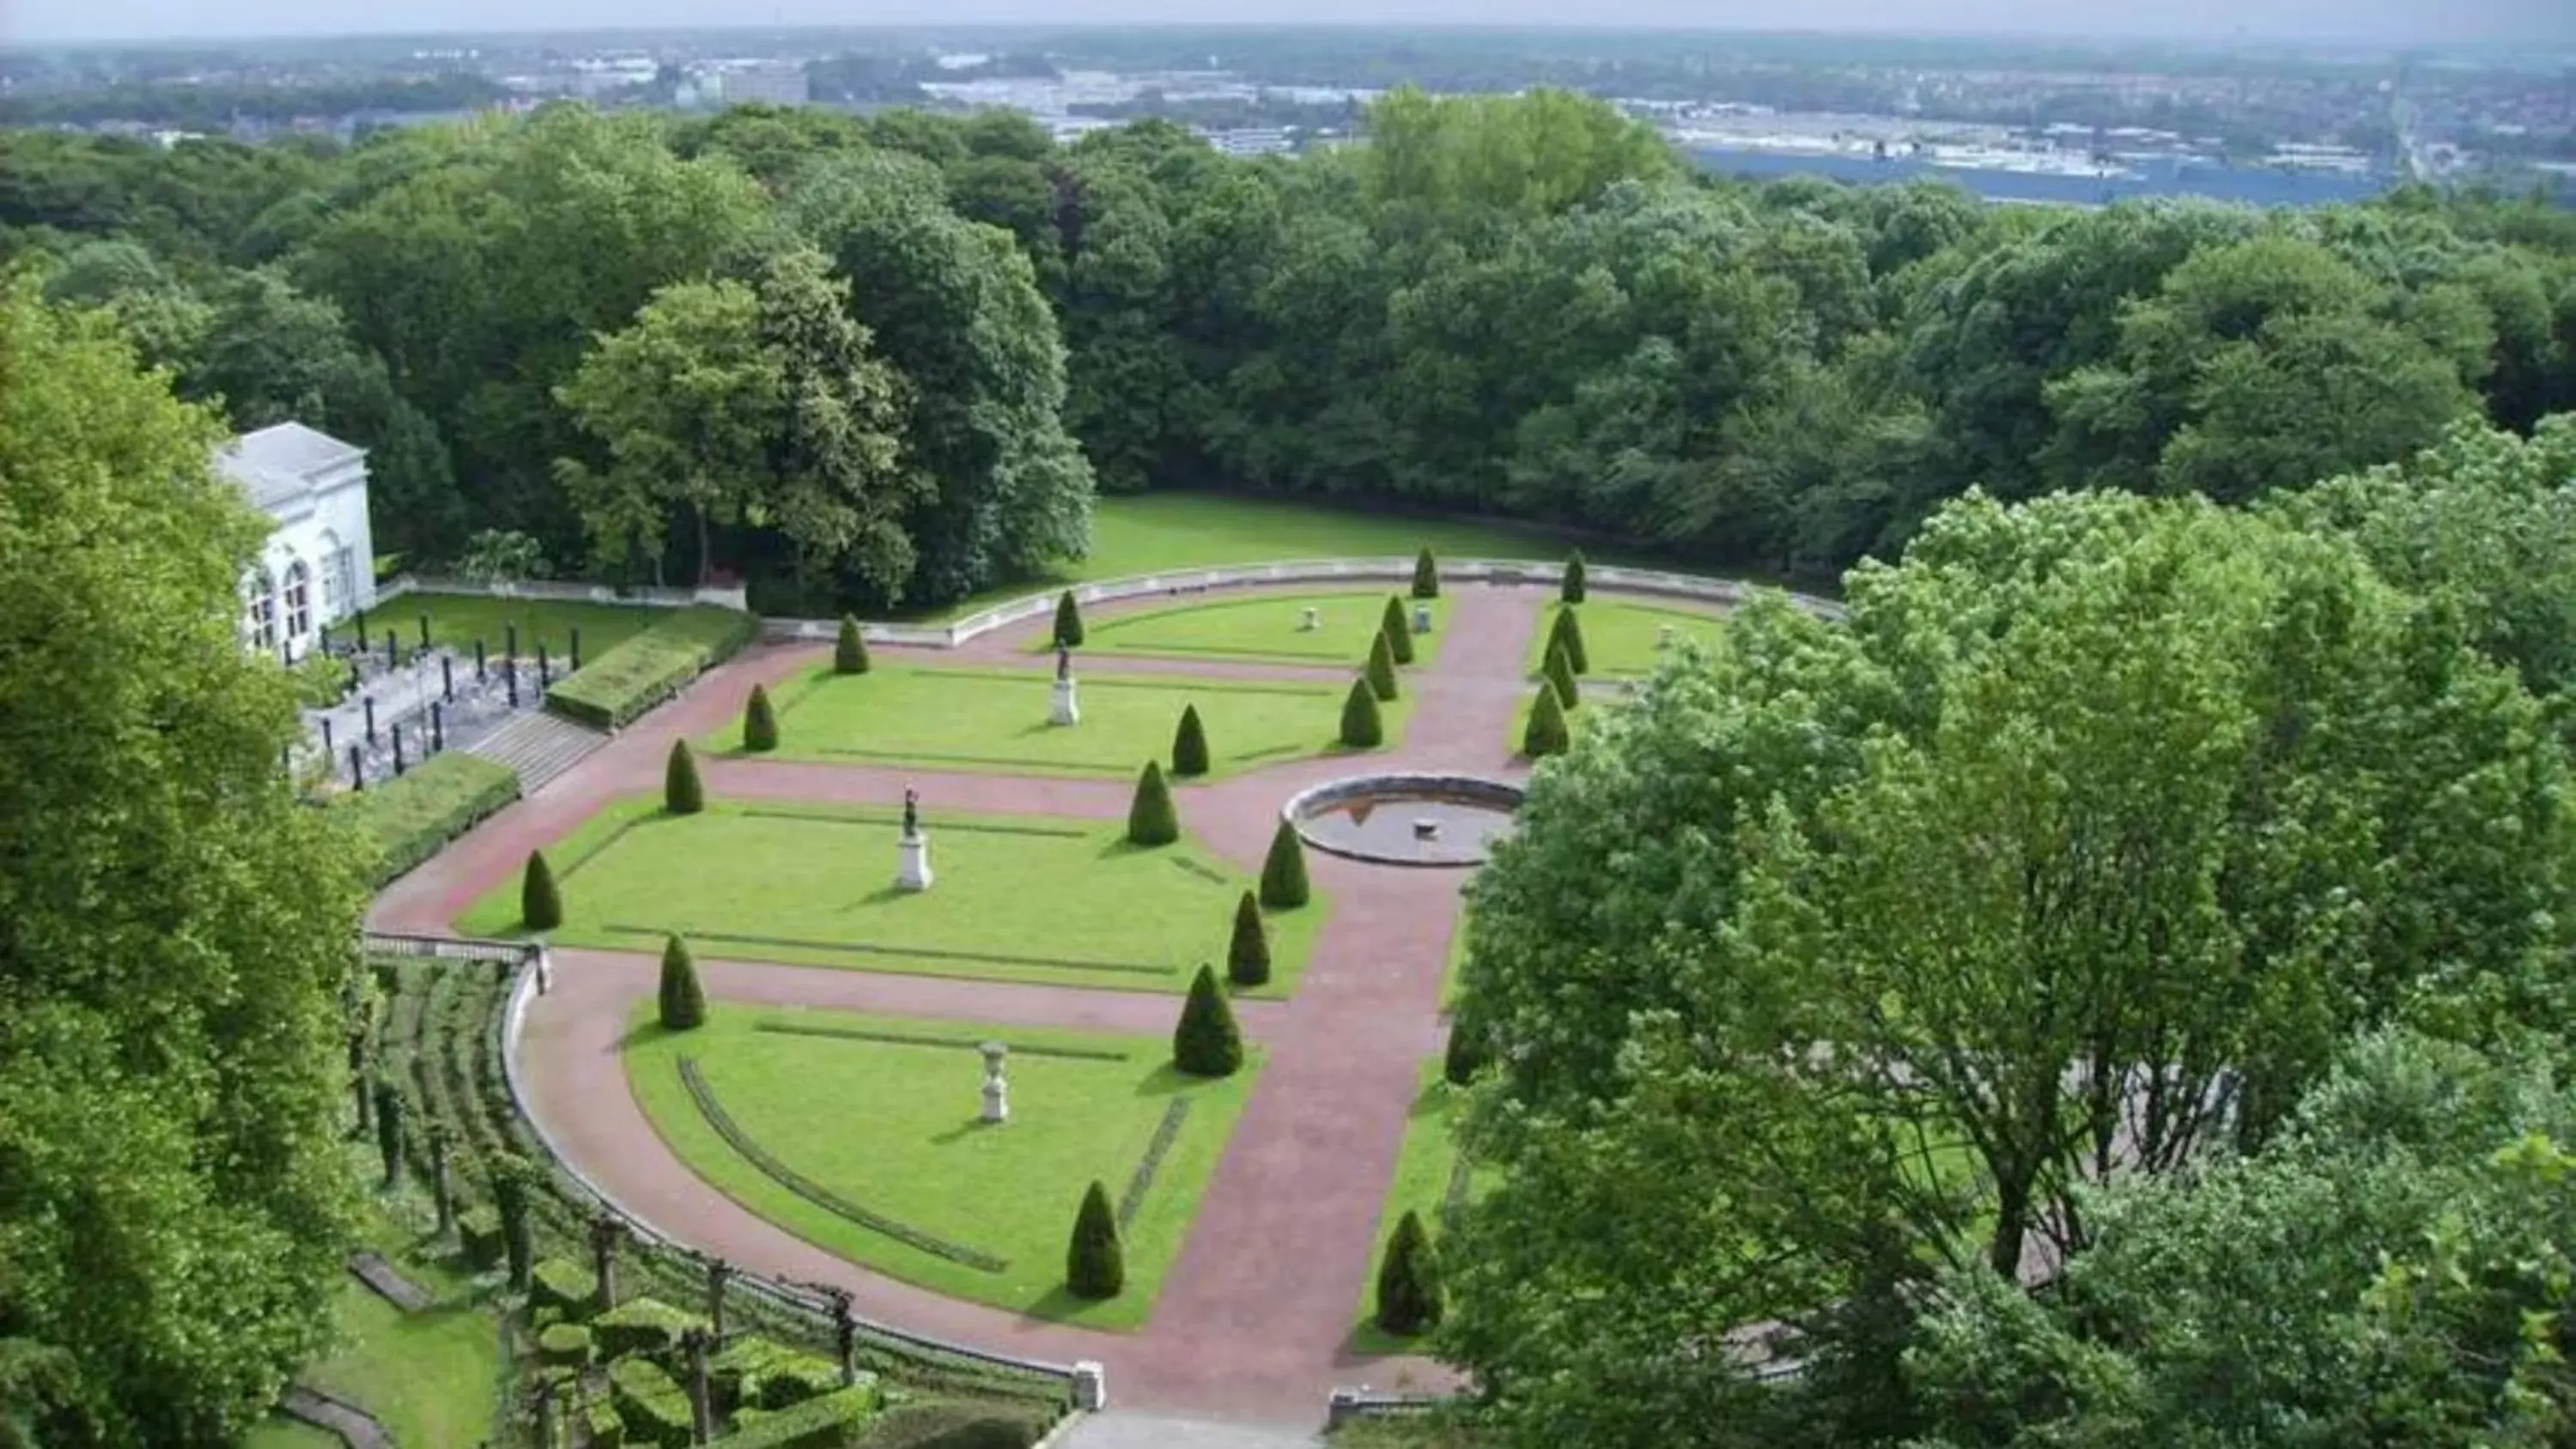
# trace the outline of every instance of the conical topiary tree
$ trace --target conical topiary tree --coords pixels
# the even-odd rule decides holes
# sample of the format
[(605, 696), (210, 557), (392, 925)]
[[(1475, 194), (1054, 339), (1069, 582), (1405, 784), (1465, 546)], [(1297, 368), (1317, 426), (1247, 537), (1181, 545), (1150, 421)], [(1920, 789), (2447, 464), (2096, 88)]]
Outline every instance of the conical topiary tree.
[(1548, 650), (1543, 672), (1547, 681), (1555, 687), (1561, 705), (1567, 712), (1580, 707), (1581, 701), (1575, 675), (1568, 653), (1560, 646), (1553, 646)]
[(691, 952), (683, 939), (677, 933), (666, 937), (666, 946), (662, 956), (658, 993), (659, 1022), (667, 1031), (691, 1030), (703, 1025), (706, 1019), (706, 1001)]
[(1260, 878), (1260, 904), (1272, 910), (1302, 908), (1310, 899), (1310, 886), (1303, 853), (1303, 843), (1292, 822), (1284, 818), (1278, 823)]
[(1432, 551), (1426, 546), (1419, 551), (1415, 564), (1411, 589), (1412, 596), (1417, 599), (1431, 599), (1439, 597), (1440, 585), (1436, 564)]
[(1172, 774), (1177, 777), (1192, 777), (1206, 774), (1210, 767), (1209, 748), (1200, 717), (1193, 704), (1187, 704), (1179, 720), (1172, 747)]
[(1468, 1086), (1475, 1075), (1485, 1064), (1488, 1055), (1485, 1039), (1481, 1033), (1469, 1027), (1464, 1021), (1453, 1018), (1445, 1047), (1443, 1076), (1453, 1086)]
[(834, 666), (835, 673), (843, 675), (863, 674), (869, 671), (871, 663), (861, 628), (854, 616), (846, 615), (841, 620), (835, 649)]
[(1376, 694), (1364, 675), (1355, 679), (1344, 705), (1340, 727), (1340, 738), (1343, 745), (1356, 749), (1373, 749), (1383, 744), (1383, 724)]
[(1535, 702), (1525, 727), (1521, 753), (1529, 759), (1536, 760), (1564, 752), (1570, 747), (1570, 733), (1555, 685), (1551, 680), (1541, 680)]
[(536, 933), (556, 929), (562, 924), (562, 907), (560, 895), (551, 869), (541, 851), (531, 851), (525, 867), (522, 885), (521, 922), (525, 929)]
[(1557, 611), (1551, 627), (1549, 646), (1550, 650), (1561, 649), (1566, 653), (1572, 671), (1579, 676), (1589, 672), (1588, 652), (1584, 643), (1577, 610), (1571, 607), (1563, 607)]
[(1435, 1251), (1416, 1211), (1407, 1210), (1392, 1236), (1378, 1275), (1375, 1323), (1384, 1333), (1411, 1338), (1439, 1325), (1444, 1311)]
[(1176, 809), (1159, 762), (1149, 761), (1140, 775), (1132, 801), (1127, 830), (1127, 840), (1141, 846), (1158, 846), (1172, 843), (1178, 839), (1180, 832)]
[(779, 729), (775, 712), (764, 686), (755, 684), (751, 690), (746, 707), (742, 746), (745, 751), (756, 753), (774, 751), (779, 744)]
[(1243, 1050), (1239, 1027), (1211, 967), (1203, 963), (1194, 979), (1174, 1033), (1172, 1058), (1177, 1069), (1192, 1076), (1219, 1078), (1232, 1075), (1242, 1066)]
[(1123, 1253), (1116, 1218), (1103, 1184), (1096, 1180), (1089, 1185), (1079, 1207), (1068, 1250), (1066, 1277), (1067, 1289), (1077, 1297), (1098, 1301), (1116, 1296), (1124, 1289)]
[(1078, 648), (1084, 643), (1085, 629), (1073, 591), (1067, 590), (1060, 595), (1055, 611), (1051, 643), (1066, 648)]
[(1570, 605), (1584, 603), (1587, 593), (1585, 558), (1578, 548), (1570, 554), (1566, 562), (1560, 593), (1562, 602)]
[(405, 1099), (394, 1081), (380, 1078), (373, 1083), (374, 1121), (383, 1169), (383, 1184), (389, 1188), (398, 1187), (402, 1181), (405, 1137)]
[(666, 810), (673, 814), (684, 815), (699, 813), (704, 809), (703, 787), (693, 754), (686, 740), (675, 740), (666, 762)]
[(1269, 982), (1271, 967), (1271, 955), (1256, 893), (1247, 889), (1239, 899), (1228, 952), (1228, 981), (1236, 987), (1257, 987)]
[(1396, 596), (1390, 594), (1382, 614), (1381, 633), (1386, 637), (1395, 664), (1408, 665), (1414, 662), (1415, 654), (1411, 631), (1406, 619), (1402, 601)]
[(1389, 636), (1381, 629), (1374, 637), (1365, 669), (1365, 676), (1377, 699), (1391, 701), (1397, 697), (1398, 687), (1395, 662)]

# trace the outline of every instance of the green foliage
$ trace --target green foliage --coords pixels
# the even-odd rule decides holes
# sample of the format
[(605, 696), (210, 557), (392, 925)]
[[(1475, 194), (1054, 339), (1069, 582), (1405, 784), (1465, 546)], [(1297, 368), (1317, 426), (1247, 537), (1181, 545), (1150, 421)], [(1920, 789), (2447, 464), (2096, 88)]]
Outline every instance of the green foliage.
[(505, 1153), (487, 1164), (489, 1187), (497, 1216), (501, 1249), (506, 1268), (506, 1282), (511, 1291), (524, 1293), (530, 1289), (535, 1257), (531, 1180), (536, 1170), (524, 1160)]
[(1050, 639), (1054, 645), (1065, 648), (1080, 648), (1085, 638), (1085, 628), (1074, 593), (1067, 589), (1059, 597), (1056, 604)]
[(1211, 967), (1203, 964), (1194, 978), (1173, 1037), (1173, 1063), (1180, 1071), (1194, 1076), (1216, 1078), (1230, 1076), (1242, 1067), (1243, 1047), (1240, 1030), (1226, 996)]
[(1436, 1253), (1416, 1211), (1407, 1210), (1400, 1220), (1384, 1256), (1376, 1283), (1375, 1323), (1383, 1332), (1404, 1337), (1417, 1336), (1439, 1325), (1444, 1311)]
[(1444, 1048), (1443, 1077), (1450, 1085), (1463, 1087), (1469, 1085), (1488, 1060), (1489, 1052), (1483, 1037), (1468, 1025), (1453, 1017)]
[(1586, 567), (1583, 552), (1578, 549), (1569, 554), (1565, 564), (1560, 589), (1560, 601), (1568, 605), (1578, 605), (1585, 602), (1587, 594)]
[[(1522, 755), (1534, 761), (1565, 752), (1570, 746), (1570, 734), (1557, 684), (1551, 680), (1541, 680), (1525, 727), (1521, 748)], [(1552, 655), (1552, 660), (1562, 656)]]
[[(824, 1396), (842, 1387), (838, 1365), (816, 1354), (787, 1347), (766, 1338), (741, 1337), (728, 1344), (709, 1360), (710, 1392), (718, 1409), (729, 1412), (740, 1406), (776, 1411)], [(875, 1388), (874, 1376), (862, 1374), (855, 1387)]]
[(1369, 655), (1363, 675), (1375, 699), (1390, 702), (1397, 697), (1398, 689), (1395, 661), (1389, 636), (1382, 630), (1373, 636)]
[(1171, 751), (1172, 773), (1175, 777), (1190, 777), (1204, 775), (1210, 767), (1209, 746), (1195, 704), (1185, 706), (1178, 723)]
[(280, 776), (279, 757), (297, 733), (291, 686), (277, 668), (242, 654), (238, 584), (272, 527), (206, 465), (223, 432), (215, 418), (172, 401), (166, 380), (144, 376), (107, 319), (47, 308), (22, 273), (0, 283), (0, 556), (13, 585), (0, 592), (0, 839), (0, 956), (9, 962), (0, 1037), (0, 1143), (10, 1231), (0, 1232), (0, 1359), (48, 1366), (39, 1382), (0, 1389), (6, 1423), (27, 1419), (43, 1442), (127, 1444), (225, 1442), (253, 1424), (290, 1370), (324, 1345), (354, 1193), (337, 1135), (348, 1096), (342, 999), (364, 887), (365, 847), (336, 813), (300, 807)]
[(704, 1025), (707, 1014), (706, 999), (692, 955), (685, 941), (676, 934), (668, 935), (661, 959), (657, 998), (659, 1023), (667, 1031), (690, 1030)]
[(1569, 606), (1558, 610), (1551, 625), (1548, 652), (1563, 650), (1572, 673), (1579, 676), (1590, 672), (1590, 662), (1583, 638), (1577, 609)]
[(1259, 903), (1254, 892), (1248, 890), (1240, 897), (1235, 914), (1227, 957), (1227, 979), (1233, 986), (1251, 988), (1267, 984), (1271, 973), (1271, 953)]
[(1440, 594), (1440, 584), (1436, 564), (1432, 552), (1427, 546), (1418, 551), (1411, 584), (1412, 597), (1425, 600), (1438, 598)]
[(1340, 742), (1347, 747), (1357, 749), (1372, 749), (1384, 744), (1384, 730), (1377, 694), (1364, 674), (1354, 680), (1342, 711), (1339, 732)]
[(842, 675), (859, 675), (869, 672), (871, 663), (865, 639), (858, 621), (854, 616), (844, 615), (840, 622), (834, 656), (834, 673)]
[(651, 1297), (638, 1297), (595, 1316), (589, 1323), (602, 1358), (620, 1359), (642, 1356), (666, 1356), (676, 1351), (688, 1329), (707, 1327), (702, 1317)]
[(890, 1408), (874, 1428), (868, 1441), (870, 1449), (1031, 1449), (1045, 1434), (1042, 1422), (1026, 1414), (1015, 1414), (991, 1405), (968, 1403), (916, 1402)]
[(1180, 826), (1177, 811), (1159, 762), (1150, 760), (1141, 772), (1133, 795), (1127, 824), (1126, 839), (1135, 845), (1149, 847), (1171, 844), (1180, 838)]
[(550, 931), (562, 926), (563, 912), (560, 893), (551, 868), (541, 851), (531, 851), (524, 867), (520, 901), (520, 926), (530, 932)]
[(660, 1449), (685, 1449), (694, 1442), (692, 1407), (686, 1390), (661, 1365), (641, 1356), (614, 1355), (608, 1369), (610, 1396), (630, 1445), (650, 1445)]
[(1581, 705), (1582, 697), (1570, 655), (1561, 642), (1548, 648), (1542, 673), (1543, 679), (1563, 710), (1573, 710)]
[(705, 803), (703, 786), (693, 753), (685, 739), (675, 739), (666, 759), (665, 792), (665, 809), (673, 815), (692, 815), (703, 811)]
[(1066, 1288), (1077, 1297), (1094, 1300), (1116, 1297), (1123, 1289), (1125, 1279), (1123, 1253), (1115, 1214), (1103, 1185), (1095, 1179), (1087, 1188), (1079, 1207), (1067, 1250)]
[(1407, 621), (1402, 601), (1399, 597), (1390, 595), (1383, 610), (1380, 631), (1386, 640), (1395, 665), (1408, 665), (1414, 662), (1414, 649), (1410, 627)]
[(1291, 909), (1305, 905), (1310, 898), (1310, 886), (1305, 862), (1303, 842), (1292, 823), (1284, 818), (1277, 824), (1261, 873), (1259, 892), (1261, 905), (1272, 910)]
[[(596, 1305), (597, 1283), (590, 1270), (565, 1259), (549, 1256), (535, 1262), (530, 1271), (530, 1305), (532, 1312), (550, 1308), (560, 1312), (564, 1321), (557, 1326), (578, 1327), (577, 1321)], [(581, 1342), (587, 1348), (588, 1336), (585, 1330)]]
[(401, 1185), (406, 1146), (405, 1103), (399, 1084), (380, 1078), (370, 1086), (374, 1109), (373, 1116), (385, 1187), (391, 1189)]
[(579, 1369), (588, 1367), (592, 1357), (592, 1345), (590, 1331), (579, 1323), (558, 1323), (549, 1326), (538, 1334), (537, 1343), (538, 1359), (542, 1363)]
[(483, 820), (520, 798), (518, 775), (505, 765), (452, 750), (435, 756), (395, 779), (334, 797), (337, 811), (351, 819), (374, 855), (367, 878), (378, 886), (398, 878)]
[(883, 1396), (871, 1381), (845, 1388), (837, 1389), (764, 1416), (758, 1422), (723, 1437), (722, 1442), (737, 1449), (826, 1449), (850, 1443), (878, 1414)]
[(597, 729), (620, 729), (671, 697), (699, 675), (728, 659), (758, 636), (759, 620), (750, 614), (711, 605), (694, 605), (669, 612), (652, 626), (592, 659), (548, 690), (545, 707), (565, 717)]
[(460, 1244), (465, 1263), (478, 1270), (486, 1270), (502, 1262), (505, 1252), (503, 1227), (497, 1210), (475, 1206), (461, 1211), (457, 1219)]
[(764, 685), (755, 684), (750, 691), (746, 705), (741, 747), (745, 752), (764, 753), (776, 750), (779, 743), (779, 727), (776, 714)]

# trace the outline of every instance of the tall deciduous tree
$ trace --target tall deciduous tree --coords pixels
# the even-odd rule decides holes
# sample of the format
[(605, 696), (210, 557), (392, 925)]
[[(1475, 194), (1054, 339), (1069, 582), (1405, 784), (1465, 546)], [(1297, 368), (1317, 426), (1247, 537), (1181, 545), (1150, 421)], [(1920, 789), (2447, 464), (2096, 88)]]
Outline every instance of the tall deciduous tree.
[(7, 1162), (0, 1273), (0, 1356), (41, 1358), (59, 1368), (16, 1405), (41, 1442), (134, 1444), (227, 1442), (258, 1419), (294, 1367), (324, 1343), (351, 1201), (334, 1118), (345, 1097), (339, 1051), (363, 871), (357, 847), (330, 814), (299, 807), (277, 763), (296, 730), (289, 681), (240, 650), (237, 587), (268, 527), (207, 464), (221, 426), (175, 401), (100, 324), (47, 308), (22, 277), (0, 289), (0, 560), (10, 578), (44, 585), (0, 589), (0, 811), (0, 1162)]

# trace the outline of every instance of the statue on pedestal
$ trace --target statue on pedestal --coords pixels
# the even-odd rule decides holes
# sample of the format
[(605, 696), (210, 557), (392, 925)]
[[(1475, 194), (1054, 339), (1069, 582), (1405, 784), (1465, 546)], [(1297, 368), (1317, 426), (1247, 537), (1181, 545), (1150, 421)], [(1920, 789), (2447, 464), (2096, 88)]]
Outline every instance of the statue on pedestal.
[(904, 792), (902, 823), (902, 834), (906, 839), (917, 838), (919, 834), (917, 799), (917, 793), (912, 787), (907, 787)]
[(905, 791), (901, 833), (898, 845), (899, 863), (896, 885), (899, 891), (916, 892), (929, 890), (933, 879), (926, 836), (920, 829), (916, 792), (908, 786)]
[(1057, 647), (1057, 659), (1049, 721), (1052, 725), (1071, 726), (1079, 723), (1080, 716), (1076, 693), (1076, 683), (1071, 674), (1070, 649), (1060, 642)]
[(982, 1086), (982, 1107), (980, 1119), (984, 1124), (997, 1125), (1007, 1122), (1009, 1114), (1004, 1066), (1008, 1051), (1007, 1045), (999, 1042), (986, 1042), (980, 1045), (985, 1074)]

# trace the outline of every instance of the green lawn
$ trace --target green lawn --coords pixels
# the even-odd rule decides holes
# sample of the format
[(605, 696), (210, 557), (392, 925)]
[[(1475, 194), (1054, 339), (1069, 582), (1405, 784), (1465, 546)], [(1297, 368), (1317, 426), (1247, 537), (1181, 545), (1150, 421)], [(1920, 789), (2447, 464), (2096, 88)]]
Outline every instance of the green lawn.
[[(1436, 1248), (1445, 1236), (1444, 1219), (1459, 1158), (1454, 1136), (1455, 1120), (1463, 1104), (1463, 1091), (1446, 1083), (1439, 1060), (1424, 1064), (1419, 1087), (1374, 1238), (1351, 1348), (1360, 1354), (1400, 1354), (1420, 1351), (1418, 1342), (1382, 1333), (1374, 1324), (1376, 1280), (1389, 1239), (1406, 1210), (1419, 1212)], [(1472, 1179), (1465, 1187), (1471, 1199), (1479, 1186)]]
[[(730, 1198), (825, 1249), (927, 1288), (1047, 1317), (1113, 1329), (1143, 1324), (1256, 1075), (1257, 1058), (1232, 1078), (1203, 1082), (1171, 1068), (1167, 1040), (789, 1010), (729, 1009), (720, 1003), (705, 1028), (668, 1034), (641, 1015), (625, 1056), (629, 1080), (646, 1113), (675, 1153)], [(1085, 1185), (1099, 1180), (1115, 1204), (1125, 1199), (1176, 1101), (1187, 1103), (1123, 1233), (1126, 1290), (1115, 1299), (1089, 1304), (1063, 1291), (1067, 1240)], [(792, 1189), (744, 1155), (714, 1126), (680, 1070), (692, 1061), (705, 1091), (744, 1139), (814, 1188), (937, 1243), (945, 1252), (869, 1227)], [(997, 1127), (978, 1123), (982, 1063), (972, 1045), (993, 1038), (1009, 1044), (1010, 1121)], [(867, 1039), (851, 1032), (888, 1034), (914, 1040)]]
[(242, 1441), (243, 1449), (342, 1449), (342, 1442), (336, 1435), (275, 1414), (249, 1431)]
[[(1184, 706), (1196, 704), (1210, 745), (1213, 776), (1345, 750), (1337, 737), (1347, 683), (1204, 679), (1167, 675), (1078, 674), (1079, 725), (1064, 728), (1048, 724), (1053, 678), (1048, 670), (880, 667), (865, 675), (841, 676), (819, 667), (773, 694), (780, 720), (780, 748), (768, 758), (957, 771), (1132, 779), (1148, 759), (1161, 759), (1168, 770), (1174, 733)], [(699, 743), (713, 753), (738, 753), (743, 727), (739, 716)], [(1382, 707), (1388, 748), (1400, 744), (1409, 706), (1403, 697)]]
[[(925, 793), (922, 821), (932, 843), (933, 889), (916, 895), (895, 890), (899, 811), (762, 802), (711, 801), (698, 816), (667, 816), (656, 797), (618, 801), (547, 850), (566, 909), (558, 943), (658, 952), (665, 932), (687, 934), (699, 954), (910, 973), (1180, 993), (1200, 962), (1222, 963), (1239, 894), (1256, 883), (1191, 842), (1145, 850), (1125, 843), (1123, 824), (943, 812), (934, 789)], [(1309, 906), (1272, 915), (1274, 978), (1256, 994), (1286, 996), (1301, 973), (1326, 906), (1320, 894)], [(515, 876), (482, 898), (455, 923), (464, 935), (518, 934), (520, 883)]]
[[(1724, 626), (1721, 617), (1689, 608), (1596, 595), (1577, 607), (1591, 678), (1638, 677), (1652, 674), (1664, 655), (1658, 645), (1661, 629), (1671, 626), (1677, 639), (1693, 639), (1705, 644), (1713, 641)], [(1528, 677), (1537, 678), (1556, 615), (1566, 606), (1553, 601), (1544, 608), (1532, 643), (1527, 669)]]
[[(1389, 590), (1342, 590), (1207, 598), (1168, 608), (1109, 619), (1087, 627), (1085, 649), (1092, 652), (1301, 665), (1363, 667), (1381, 623)], [(1414, 637), (1416, 664), (1430, 663), (1444, 637), (1448, 611), (1445, 600), (1433, 600), (1434, 631)], [(1304, 609), (1318, 612), (1318, 627), (1311, 632), (1300, 629)], [(1050, 652), (1052, 643), (1043, 638), (1031, 646), (1032, 652)], [(1409, 628), (1413, 615), (1413, 600), (1401, 600)]]
[[(477, 595), (410, 593), (385, 602), (364, 615), (369, 637), (380, 648), (385, 627), (397, 627), (406, 653), (420, 645), (419, 620), (428, 615), (432, 641), (469, 654), (477, 638), (483, 640), (491, 657), (502, 655), (507, 625), (516, 625), (521, 657), (533, 658), (541, 640), (559, 666), (570, 662), (572, 629), (580, 629), (583, 661), (590, 661), (669, 614), (670, 610), (648, 606), (499, 598)], [(346, 623), (333, 627), (334, 638), (345, 637), (353, 625)]]

